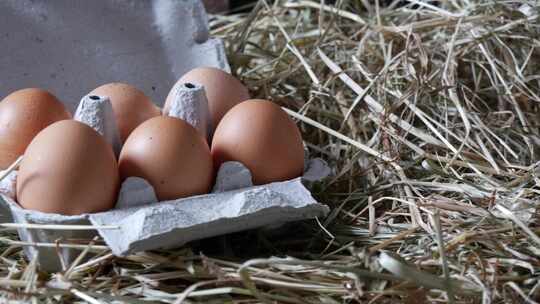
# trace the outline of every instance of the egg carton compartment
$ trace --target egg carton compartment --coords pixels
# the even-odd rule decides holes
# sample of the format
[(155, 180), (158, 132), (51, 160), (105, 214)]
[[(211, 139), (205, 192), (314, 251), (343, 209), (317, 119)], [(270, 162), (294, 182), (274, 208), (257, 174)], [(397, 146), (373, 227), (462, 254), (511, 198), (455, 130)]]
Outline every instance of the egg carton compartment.
[[(252, 185), (249, 170), (238, 162), (225, 162), (220, 169), (213, 193), (168, 201), (157, 202), (152, 186), (140, 178), (129, 178), (123, 183), (116, 208), (106, 212), (68, 216), (23, 209), (9, 196), (2, 194), (0, 200), (3, 206), (9, 209), (14, 222), (21, 224), (62, 225), (93, 225), (114, 254), (120, 256), (139, 251), (180, 246), (194, 240), (255, 228), (326, 215), (329, 211), (328, 207), (317, 202), (303, 183), (319, 180), (329, 174), (329, 169), (325, 162), (319, 159), (312, 159), (306, 163), (306, 170), (303, 178), (257, 186)], [(81, 251), (69, 248), (51, 248), (36, 246), (25, 246), (25, 254), (31, 259), (38, 255), (38, 262), (44, 270), (57, 271), (63, 269), (63, 265), (68, 265)], [(34, 229), (22, 227), (18, 229), (21, 240), (30, 243), (45, 243), (66, 242), (72, 239), (91, 239), (97, 232), (90, 230), (60, 230)], [(108, 229), (98, 229), (104, 226)]]

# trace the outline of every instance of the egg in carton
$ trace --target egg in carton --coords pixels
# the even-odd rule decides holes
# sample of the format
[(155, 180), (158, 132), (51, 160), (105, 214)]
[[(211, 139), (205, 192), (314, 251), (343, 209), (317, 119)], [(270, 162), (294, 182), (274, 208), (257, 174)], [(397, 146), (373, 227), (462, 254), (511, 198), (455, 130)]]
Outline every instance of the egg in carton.
[[(62, 270), (80, 254), (79, 250), (71, 248), (42, 247), (37, 244), (60, 244), (79, 239), (91, 239), (97, 232), (116, 255), (125, 255), (132, 252), (179, 246), (193, 240), (254, 228), (321, 216), (328, 212), (328, 207), (317, 202), (301, 182), (317, 181), (329, 174), (329, 168), (321, 159), (307, 160), (303, 177), (254, 187), (250, 171), (239, 162), (226, 162), (221, 165), (211, 193), (179, 199), (158, 202), (154, 189), (145, 179), (137, 177), (129, 177), (121, 185), (115, 209), (103, 212), (70, 216), (47, 213), (21, 208), (8, 193), (16, 193), (13, 189), (16, 171), (8, 172), (7, 178), (2, 180), (2, 187), (7, 190), (2, 195), (3, 203), (10, 209), (14, 222), (21, 224), (18, 230), (21, 240), (37, 246), (25, 246), (25, 252), (29, 258), (37, 257), (42, 268), (51, 271)], [(172, 105), (166, 114), (185, 120), (203, 133), (208, 134), (209, 123), (208, 105), (203, 86), (188, 83), (178, 87)], [(105, 96), (89, 95), (82, 98), (74, 118), (94, 128), (113, 146), (115, 151), (120, 151), (119, 135), (109, 99)], [(83, 230), (74, 230), (57, 225), (67, 225), (88, 226)], [(53, 229), (37, 229), (31, 225), (47, 225)]]

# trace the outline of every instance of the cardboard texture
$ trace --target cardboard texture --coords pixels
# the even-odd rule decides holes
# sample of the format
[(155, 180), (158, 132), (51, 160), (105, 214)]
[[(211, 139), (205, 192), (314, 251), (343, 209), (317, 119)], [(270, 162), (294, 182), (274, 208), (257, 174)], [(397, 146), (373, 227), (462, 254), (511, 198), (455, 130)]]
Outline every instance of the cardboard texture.
[(171, 89), (170, 98), (172, 99), (168, 108), (163, 110), (165, 115), (179, 118), (189, 123), (208, 139), (212, 130), (209, 107), (204, 88), (202, 85), (189, 83), (178, 83)]
[(83, 97), (78, 106), (73, 119), (82, 122), (93, 128), (104, 137), (106, 141), (110, 144), (114, 151), (116, 156), (120, 155), (121, 146), (122, 146), (118, 129), (115, 120), (112, 105), (108, 97), (104, 96), (88, 95)]
[(181, 75), (195, 67), (210, 66), (229, 71), (222, 42), (209, 37), (207, 16), (200, 0), (156, 0), (152, 1), (124, 0), (95, 1), (77, 0), (36, 1), (26, 0), (0, 0), (0, 36), (2, 40), (0, 51), (0, 93), (5, 94), (24, 87), (39, 87), (50, 90), (74, 112), (79, 100), (95, 88), (103, 84), (116, 81), (126, 82), (142, 90), (158, 105), (162, 106), (170, 89)]

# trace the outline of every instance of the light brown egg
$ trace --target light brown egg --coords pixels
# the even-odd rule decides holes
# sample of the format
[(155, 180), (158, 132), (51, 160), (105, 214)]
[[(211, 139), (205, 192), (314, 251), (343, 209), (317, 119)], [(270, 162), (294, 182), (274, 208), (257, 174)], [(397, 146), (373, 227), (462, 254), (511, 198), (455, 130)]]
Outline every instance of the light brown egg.
[(54, 123), (43, 130), (32, 140), (27, 149), (20, 167), (17, 180), (17, 194), (18, 202), (23, 208), (58, 214), (73, 215), (103, 211), (113, 208), (115, 204), (119, 182), (118, 168), (115, 156), (111, 147), (100, 134), (90, 127), (80, 122), (72, 120), (65, 120)]
[(187, 123), (177, 118), (161, 116), (148, 120), (135, 129), (125, 142), (119, 158), (120, 175), (122, 179), (134, 176), (144, 178), (153, 186), (159, 201), (173, 199), (208, 193), (213, 180), (213, 166), (209, 148), (205, 139), (197, 130)]
[(101, 86), (93, 90), (90, 94), (101, 96), (106, 96), (110, 99), (117, 124), (122, 142), (124, 142), (132, 131), (139, 125), (150, 118), (160, 115), (160, 109), (140, 90), (130, 85), (122, 83), (110, 83)]
[[(246, 87), (237, 79), (231, 75), (217, 68), (205, 67), (201, 67), (192, 70), (182, 76), (174, 86), (186, 83), (196, 83), (204, 86), (205, 92), (208, 100), (210, 115), (212, 126), (214, 130), (222, 118), (232, 107), (243, 101), (250, 99), (249, 93)], [(172, 99), (171, 91), (166, 100), (164, 107), (164, 112), (166, 112)]]
[(28, 88), (13, 92), (0, 102), (0, 168), (5, 169), (15, 161), (25, 150), (34, 137), (43, 129), (52, 123), (57, 121), (71, 118), (71, 114), (66, 109), (62, 103), (52, 94), (44, 90), (36, 88)]
[(251, 172), (254, 184), (264, 184), (272, 182), (288, 180), (299, 176), (303, 173), (304, 161), (304, 153), (302, 140), (300, 132), (295, 124), (279, 106), (269, 101), (261, 100), (250, 100), (241, 103), (234, 107), (223, 117), (214, 134), (211, 151), (216, 168), (226, 161), (238, 161), (245, 165)]

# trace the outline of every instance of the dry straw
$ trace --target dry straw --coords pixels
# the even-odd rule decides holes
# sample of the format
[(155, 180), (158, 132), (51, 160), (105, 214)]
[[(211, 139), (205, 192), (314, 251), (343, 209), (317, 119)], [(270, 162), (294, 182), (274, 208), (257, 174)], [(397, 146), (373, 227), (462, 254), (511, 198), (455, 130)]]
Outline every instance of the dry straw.
[(22, 301), (49, 299), (49, 303), (77, 301), (95, 303), (324, 303), (412, 303), (435, 302), (468, 303), (536, 303), (540, 302), (539, 177), (540, 25), (538, 1), (487, 1), (465, 0), (429, 1), (339, 1), (334, 5), (308, 1), (285, 1), (259, 2), (251, 12), (211, 17), (212, 35), (224, 38), (233, 70), (250, 88), (253, 96), (270, 99), (280, 104), (297, 120), (312, 156), (324, 157), (335, 169), (333, 177), (312, 187), (315, 197), (333, 207), (329, 217), (268, 230), (251, 231), (191, 244), (179, 249), (140, 253), (125, 257), (113, 257), (100, 240), (59, 240), (57, 244), (36, 244), (41, 246), (81, 248), (81, 257), (63, 273), (41, 274), (34, 261), (24, 261), (21, 248), (30, 244), (18, 241), (12, 225), (3, 226), (0, 289), (6, 298)]

